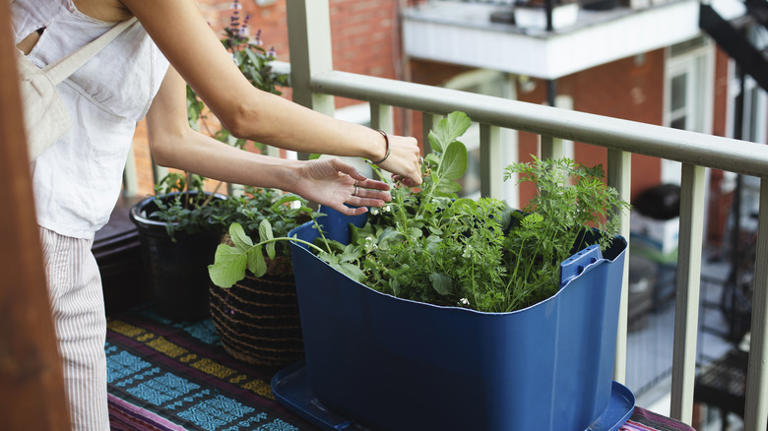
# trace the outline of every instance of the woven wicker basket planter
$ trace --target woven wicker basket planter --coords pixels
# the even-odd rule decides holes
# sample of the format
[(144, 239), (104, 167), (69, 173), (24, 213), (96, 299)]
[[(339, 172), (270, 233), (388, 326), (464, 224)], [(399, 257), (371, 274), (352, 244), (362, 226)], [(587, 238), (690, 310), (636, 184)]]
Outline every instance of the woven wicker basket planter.
[(250, 275), (230, 288), (221, 288), (211, 284), (210, 291), (210, 314), (220, 336), (223, 348), (234, 358), (254, 365), (271, 366), (282, 366), (302, 359), (304, 351), (293, 275), (288, 257), (279, 257), (270, 262), (267, 274), (259, 279)]

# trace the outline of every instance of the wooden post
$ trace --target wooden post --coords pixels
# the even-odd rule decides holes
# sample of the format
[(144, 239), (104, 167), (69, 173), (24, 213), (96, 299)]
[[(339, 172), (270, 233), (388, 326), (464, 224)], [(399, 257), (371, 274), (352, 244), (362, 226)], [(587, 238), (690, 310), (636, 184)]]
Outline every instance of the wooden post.
[(0, 283), (0, 415), (3, 431), (23, 430), (68, 430), (69, 426), (60, 360), (58, 356), (45, 279), (39, 232), (35, 214), (26, 142), (24, 133), (13, 40), (11, 31), (9, 2), (0, 1), (0, 56), (4, 59), (0, 64), (0, 181), (3, 186), (5, 206), (0, 212), (0, 271), (3, 279)]

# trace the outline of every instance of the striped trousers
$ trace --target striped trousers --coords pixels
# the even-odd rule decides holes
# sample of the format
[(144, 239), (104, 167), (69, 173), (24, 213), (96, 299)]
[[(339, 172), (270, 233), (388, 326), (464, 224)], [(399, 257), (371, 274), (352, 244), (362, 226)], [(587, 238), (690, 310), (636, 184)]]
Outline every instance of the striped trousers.
[(62, 359), (63, 371), (72, 429), (78, 431), (109, 431), (109, 421), (107, 403), (106, 363), (104, 348), (106, 333), (106, 321), (99, 269), (91, 250), (93, 239), (72, 238), (41, 228), (41, 235), (51, 309), (57, 338), (59, 353)]

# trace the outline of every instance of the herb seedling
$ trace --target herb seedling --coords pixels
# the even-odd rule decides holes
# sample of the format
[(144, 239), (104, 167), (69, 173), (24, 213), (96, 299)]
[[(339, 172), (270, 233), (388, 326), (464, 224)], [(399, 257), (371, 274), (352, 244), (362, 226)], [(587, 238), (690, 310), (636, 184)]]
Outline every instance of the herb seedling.
[[(214, 264), (209, 265), (209, 276), (216, 286), (227, 288), (244, 278), (246, 268), (257, 277), (263, 276), (267, 271), (267, 263), (264, 253), (269, 260), (289, 255), (287, 232), (313, 217), (315, 212), (307, 206), (307, 201), (295, 195), (288, 194), (282, 195), (278, 190), (247, 188), (244, 197), (230, 198), (229, 210), (218, 218), (214, 217), (217, 223), (224, 226), (229, 225), (229, 236), (234, 246), (226, 244), (219, 244), (216, 251)], [(252, 237), (259, 237), (259, 242), (253, 242)]]

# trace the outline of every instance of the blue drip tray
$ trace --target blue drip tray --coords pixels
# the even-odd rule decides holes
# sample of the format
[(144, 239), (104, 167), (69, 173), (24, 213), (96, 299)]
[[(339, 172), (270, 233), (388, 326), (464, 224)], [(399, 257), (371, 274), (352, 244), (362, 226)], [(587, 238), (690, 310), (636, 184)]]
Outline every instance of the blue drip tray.
[(587, 431), (617, 431), (631, 416), (634, 410), (635, 404), (635, 398), (632, 392), (625, 386), (613, 380), (612, 385), (611, 397), (606, 408), (593, 424), (589, 427)]
[[(333, 431), (372, 431), (349, 419), (328, 410), (312, 392), (303, 361), (280, 370), (271, 380), (272, 391), (278, 402), (324, 430)], [(613, 381), (612, 386), (611, 398), (607, 407), (594, 423), (586, 431), (618, 431), (623, 424), (630, 418), (634, 410), (635, 398), (632, 392), (620, 383)]]

